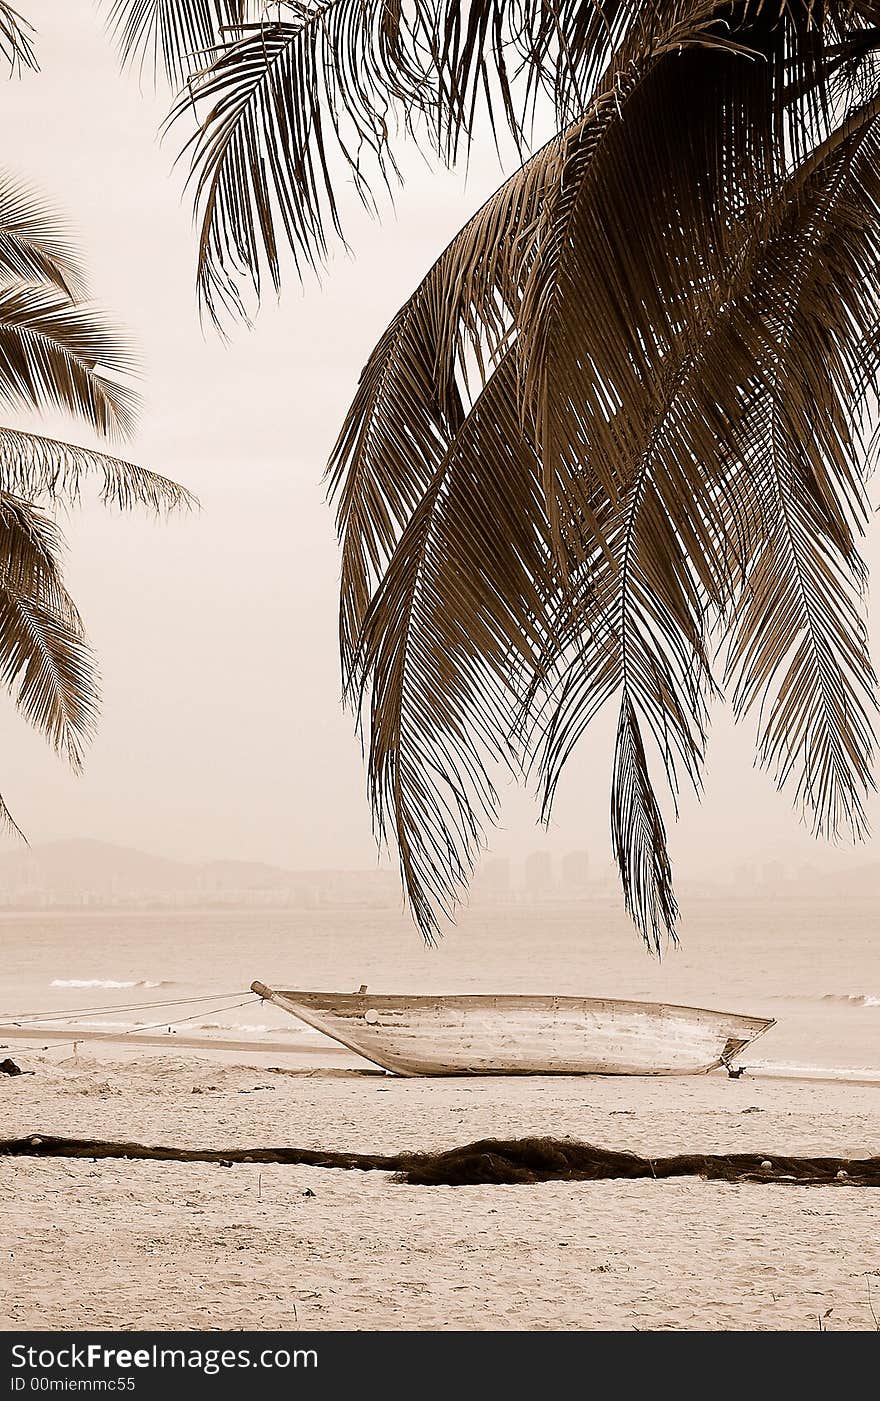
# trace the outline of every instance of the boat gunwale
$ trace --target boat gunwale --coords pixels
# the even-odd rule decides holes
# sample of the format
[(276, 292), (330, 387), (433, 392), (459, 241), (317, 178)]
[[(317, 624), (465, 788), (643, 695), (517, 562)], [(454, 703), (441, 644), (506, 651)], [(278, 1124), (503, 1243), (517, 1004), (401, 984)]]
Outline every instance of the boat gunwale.
[[(250, 990), (267, 1001), (279, 996), (308, 1008), (309, 1004), (300, 1002), (301, 998), (333, 999), (337, 1003), (374, 1007), (379, 1010), (401, 1004), (432, 1004), (440, 1002), (452, 1005), (507, 1002), (521, 1005), (530, 1003), (537, 1007), (546, 1008), (561, 1004), (571, 1007), (602, 1006), (614, 1005), (623, 1009), (692, 1013), (724, 1020), (735, 1019), (757, 1029), (753, 1040), (776, 1024), (776, 1019), (689, 1005), (612, 997), (581, 997), (574, 995), (534, 994), (441, 994), (339, 993), (298, 989), (277, 989), (261, 983), (253, 983)], [(258, 988), (264, 988), (269, 997), (265, 998)]]

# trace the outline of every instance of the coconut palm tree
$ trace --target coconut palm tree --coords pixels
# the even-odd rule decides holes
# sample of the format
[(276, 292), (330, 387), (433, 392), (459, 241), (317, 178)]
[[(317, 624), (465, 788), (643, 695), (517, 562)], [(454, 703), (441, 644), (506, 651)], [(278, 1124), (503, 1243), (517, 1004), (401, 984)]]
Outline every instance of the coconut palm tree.
[[(124, 508), (140, 502), (155, 510), (186, 504), (189, 495), (175, 483), (115, 457), (0, 424), (0, 680), (11, 693), (19, 710), (78, 769), (94, 726), (98, 701), (97, 675), (81, 619), (61, 578), (61, 534), (46, 507), (51, 503), (77, 501), (85, 477), (98, 473), (104, 500)], [(0, 176), (0, 399), (7, 410), (64, 410), (101, 435), (123, 435), (133, 428), (137, 403), (130, 384), (134, 361), (124, 339), (86, 303), (83, 272), (58, 220), (30, 193), (7, 176)], [(14, 69), (37, 66), (28, 23), (6, 4), (0, 2), (0, 54)], [(0, 818), (18, 831), (1, 797)]]
[[(535, 780), (546, 819), (568, 756), (599, 711), (614, 706), (618, 718), (611, 767), (611, 836), (627, 906), (649, 947), (659, 948), (679, 920), (655, 775), (665, 775), (674, 807), (681, 782), (700, 788), (711, 704), (721, 692), (756, 726), (758, 756), (822, 834), (863, 836), (871, 787), (875, 685), (862, 606), (866, 572), (857, 548), (869, 514), (866, 483), (880, 354), (880, 4), (873, 0), (307, 0), (271, 5), (234, 0), (114, 0), (111, 18), (125, 57), (161, 63), (180, 90), (171, 121), (191, 124), (187, 150), (199, 222), (198, 292), (210, 317), (246, 312), (265, 284), (279, 287), (285, 249), (299, 270), (318, 263), (343, 221), (336, 190), (347, 179), (366, 202), (395, 177), (397, 140), (414, 139), (451, 164), (481, 130), (506, 128), (523, 154), (519, 166), (452, 241), (383, 334), (365, 368), (329, 466), (342, 543), (341, 638), (345, 693), (365, 723), (370, 787), (378, 834), (395, 836), (412, 912), (429, 939), (464, 888), (497, 810), (496, 766)], [(532, 133), (549, 110), (557, 131), (536, 149)]]

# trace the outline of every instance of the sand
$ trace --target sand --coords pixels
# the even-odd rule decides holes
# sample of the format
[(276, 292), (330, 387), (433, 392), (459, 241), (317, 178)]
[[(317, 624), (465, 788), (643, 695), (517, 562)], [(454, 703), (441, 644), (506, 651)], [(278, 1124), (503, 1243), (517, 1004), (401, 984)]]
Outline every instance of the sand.
[[(191, 1329), (818, 1330), (873, 1330), (880, 1315), (880, 1190), (738, 1185), (693, 1180), (422, 1188), (394, 1185), (386, 1174), (278, 1166), (0, 1159), (3, 1268), (0, 1286), (0, 1322), (5, 1329)], [(880, 1087), (872, 1084), (745, 1077), (403, 1080), (361, 1073), (339, 1056), (316, 1068), (287, 1053), (174, 1047), (173, 1051), (103, 1041), (33, 1053), (10, 1042), (9, 1054), (35, 1075), (0, 1079), (3, 1137), (38, 1132), (214, 1147), (287, 1145), (380, 1152), (449, 1147), (480, 1137), (554, 1134), (645, 1153), (750, 1151), (863, 1156), (880, 1152)]]

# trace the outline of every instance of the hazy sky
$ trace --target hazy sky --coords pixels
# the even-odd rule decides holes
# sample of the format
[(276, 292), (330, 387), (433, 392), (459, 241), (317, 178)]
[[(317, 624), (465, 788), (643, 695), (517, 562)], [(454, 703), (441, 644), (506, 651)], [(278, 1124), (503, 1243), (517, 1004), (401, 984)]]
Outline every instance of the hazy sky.
[[(199, 327), (194, 296), (194, 236), (173, 134), (160, 148), (156, 134), (168, 102), (119, 72), (92, 0), (20, 0), (39, 30), (41, 71), (0, 85), (6, 165), (44, 191), (73, 224), (91, 273), (95, 298), (129, 328), (145, 360), (146, 401), (141, 430), (125, 450), (129, 457), (184, 482), (201, 497), (202, 513), (161, 524), (87, 505), (68, 522), (70, 583), (100, 657), (105, 692), (101, 729), (83, 777), (74, 779), (4, 701), (0, 715), (0, 789), (33, 842), (73, 834), (117, 841), (181, 858), (240, 857), (300, 866), (365, 866), (375, 861), (359, 746), (340, 707), (336, 635), (337, 546), (321, 480), (326, 459), (370, 347), (448, 239), (501, 177), (488, 141), (475, 152), (468, 178), (432, 172), (416, 157), (394, 213), (377, 226), (352, 206), (348, 229), (355, 256), (337, 255), (320, 285), (288, 280), (280, 306), (267, 302), (252, 333), (240, 329), (229, 346)], [(704, 804), (687, 801), (672, 847), (683, 877), (742, 860), (841, 861), (820, 851), (766, 777), (752, 771), (752, 730), (719, 718), (713, 738)], [(549, 837), (535, 828), (531, 805), (513, 793), (494, 849), (516, 855), (539, 846), (606, 853), (610, 734), (607, 722), (569, 768)], [(27, 422), (13, 421), (88, 443), (86, 432), (63, 421)], [(867, 554), (878, 563), (876, 536)]]

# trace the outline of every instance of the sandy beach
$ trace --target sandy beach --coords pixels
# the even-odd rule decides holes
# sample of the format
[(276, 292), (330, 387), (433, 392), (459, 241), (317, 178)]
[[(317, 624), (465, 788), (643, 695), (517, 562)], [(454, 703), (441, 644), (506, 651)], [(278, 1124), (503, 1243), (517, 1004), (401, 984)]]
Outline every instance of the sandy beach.
[[(387, 1174), (272, 1165), (0, 1159), (2, 1230), (7, 1245), (0, 1318), (5, 1329), (597, 1329), (818, 1330), (871, 1330), (880, 1314), (880, 1194), (870, 1189), (739, 1185), (700, 1181), (551, 1183), (530, 1186), (412, 1187), (392, 1183)], [(5, 1137), (37, 1132), (218, 1148), (287, 1145), (378, 1152), (452, 1147), (477, 1138), (553, 1134), (647, 1154), (742, 1151), (863, 1156), (878, 1152), (880, 1085), (761, 1077), (403, 1080), (368, 1072), (343, 1055), (318, 1064), (278, 1052), (168, 1048), (89, 1040), (72, 1057), (68, 1046), (36, 1052), (8, 1045), (18, 1063), (36, 1074), (0, 1080)]]

